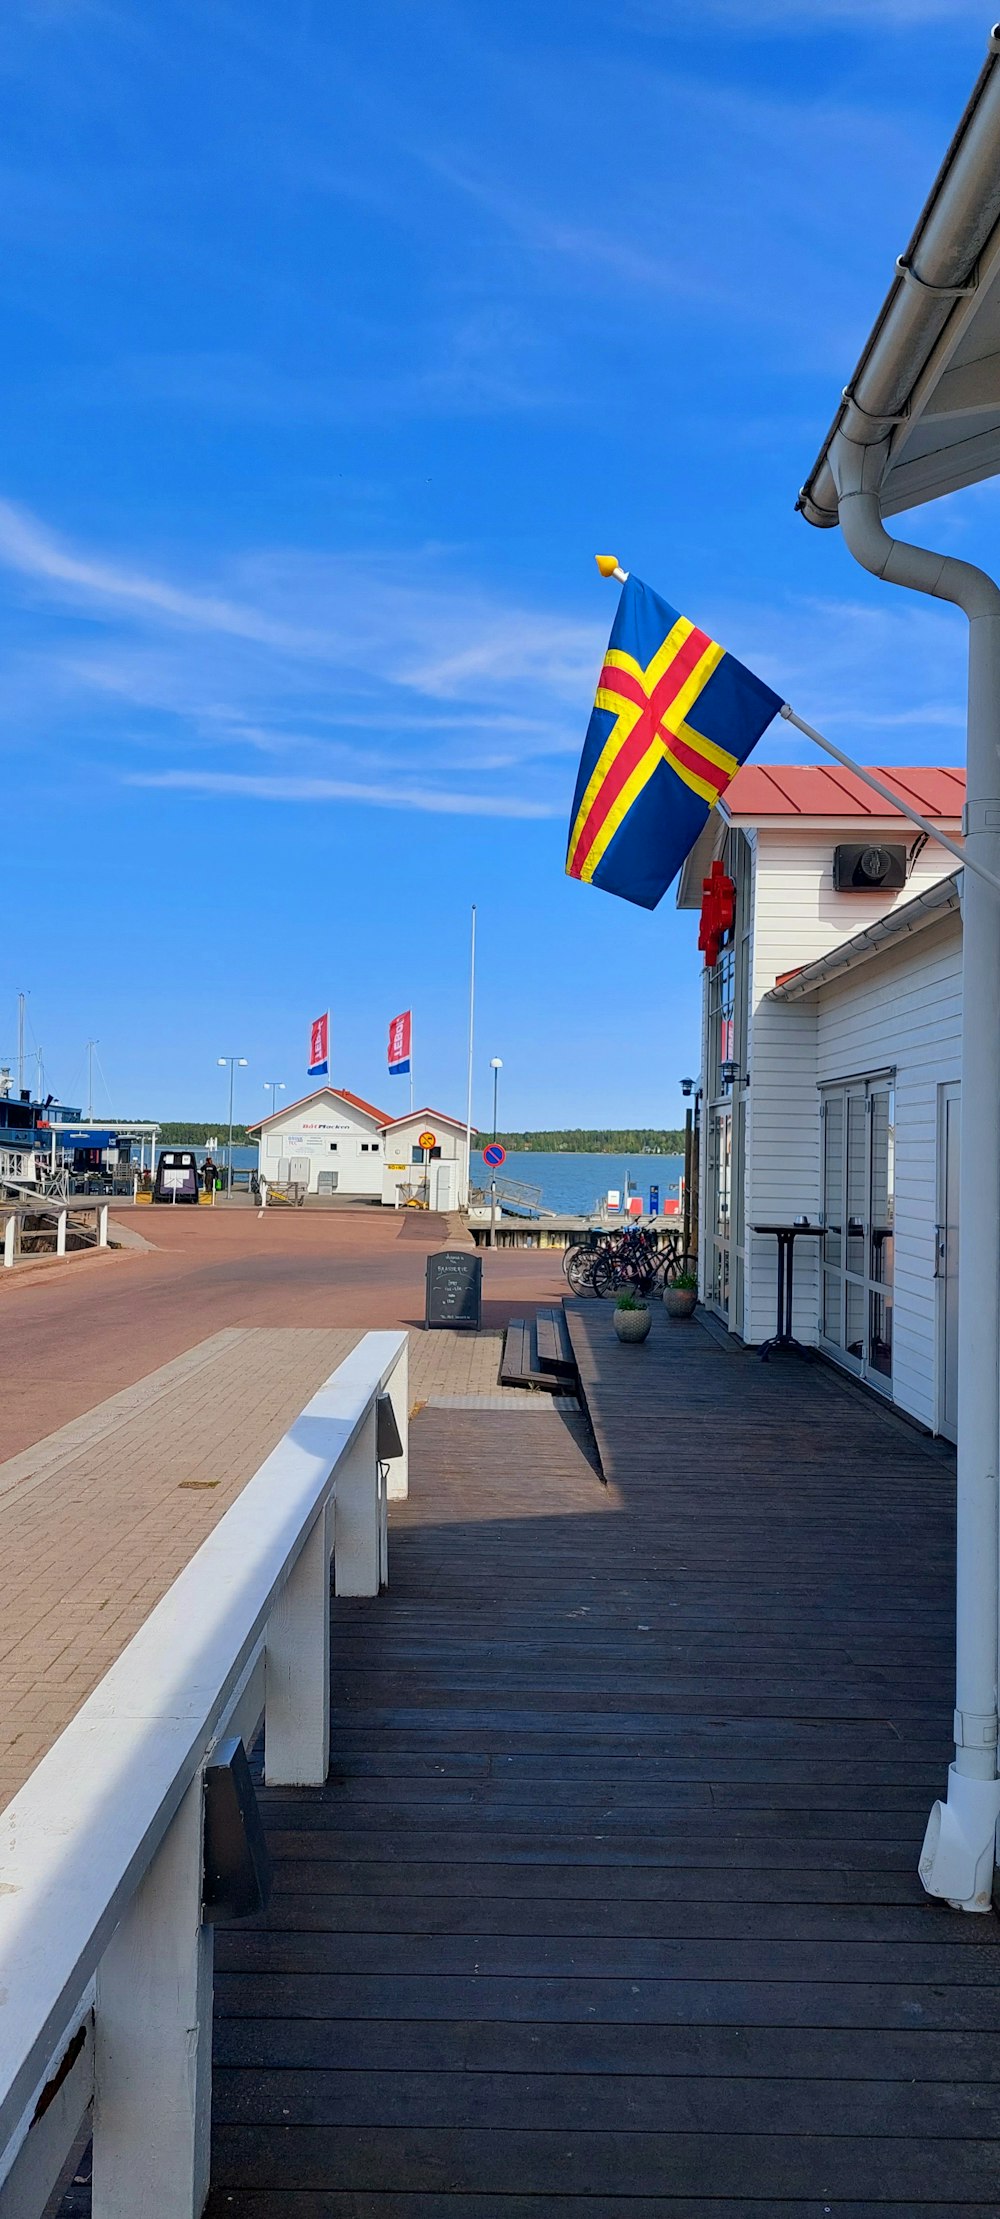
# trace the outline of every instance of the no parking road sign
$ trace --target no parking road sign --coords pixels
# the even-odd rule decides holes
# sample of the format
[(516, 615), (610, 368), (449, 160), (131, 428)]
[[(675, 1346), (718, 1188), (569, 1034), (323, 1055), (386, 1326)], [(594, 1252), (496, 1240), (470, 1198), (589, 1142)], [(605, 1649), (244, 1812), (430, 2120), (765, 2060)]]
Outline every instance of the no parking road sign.
[(506, 1151), (500, 1143), (492, 1143), (485, 1148), (483, 1152), (484, 1163), (491, 1168), (498, 1168), (506, 1159)]

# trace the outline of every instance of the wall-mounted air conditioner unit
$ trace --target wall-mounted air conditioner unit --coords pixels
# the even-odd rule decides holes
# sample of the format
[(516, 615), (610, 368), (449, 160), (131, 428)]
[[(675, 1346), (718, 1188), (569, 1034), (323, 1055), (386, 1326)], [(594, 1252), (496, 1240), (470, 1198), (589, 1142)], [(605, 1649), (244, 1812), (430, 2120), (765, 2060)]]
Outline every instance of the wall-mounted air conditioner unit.
[(907, 850), (904, 844), (877, 844), (869, 842), (858, 844), (842, 844), (835, 848), (833, 860), (833, 882), (836, 891), (867, 890), (898, 890), (906, 885)]

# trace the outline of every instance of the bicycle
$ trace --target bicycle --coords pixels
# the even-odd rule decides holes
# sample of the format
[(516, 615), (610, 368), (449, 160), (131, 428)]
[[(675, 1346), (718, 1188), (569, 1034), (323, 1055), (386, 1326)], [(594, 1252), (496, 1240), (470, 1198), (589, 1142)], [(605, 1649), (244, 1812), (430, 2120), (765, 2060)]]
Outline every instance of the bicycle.
[(645, 1228), (636, 1227), (620, 1233), (616, 1245), (603, 1249), (595, 1258), (591, 1275), (594, 1293), (603, 1298), (631, 1286), (639, 1295), (662, 1294), (664, 1285), (673, 1281), (685, 1264), (679, 1233), (668, 1233), (659, 1248)]
[(580, 1297), (595, 1293), (594, 1278), (595, 1267), (602, 1256), (615, 1251), (623, 1236), (619, 1228), (604, 1234), (594, 1229), (581, 1241), (573, 1245), (563, 1255), (563, 1269), (573, 1292)]
[(602, 1252), (595, 1261), (592, 1278), (595, 1293), (603, 1298), (628, 1286), (643, 1296), (652, 1290), (655, 1276), (656, 1248), (649, 1234), (642, 1227), (631, 1227), (622, 1231)]
[(599, 1236), (591, 1235), (586, 1241), (577, 1243), (567, 1250), (563, 1259), (563, 1269), (573, 1293), (581, 1297), (594, 1293), (593, 1278), (594, 1267), (600, 1251)]

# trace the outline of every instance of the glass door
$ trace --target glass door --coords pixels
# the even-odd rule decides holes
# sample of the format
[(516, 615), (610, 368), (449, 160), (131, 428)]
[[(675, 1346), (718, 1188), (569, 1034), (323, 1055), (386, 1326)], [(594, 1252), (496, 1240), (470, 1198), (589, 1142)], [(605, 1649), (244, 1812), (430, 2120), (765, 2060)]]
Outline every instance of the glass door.
[(870, 1089), (868, 1099), (869, 1218), (867, 1260), (868, 1277), (867, 1296), (868, 1325), (865, 1358), (866, 1372), (877, 1382), (891, 1387), (893, 1333), (894, 1228), (894, 1087), (887, 1081)]
[(870, 1382), (888, 1390), (892, 1376), (894, 1235), (894, 1085), (890, 1077), (854, 1081), (826, 1092), (823, 1107), (824, 1213), (821, 1338), (828, 1351)]
[(710, 1206), (711, 1244), (708, 1298), (728, 1322), (731, 1284), (733, 1132), (732, 1108), (730, 1104), (712, 1106), (710, 1113)]

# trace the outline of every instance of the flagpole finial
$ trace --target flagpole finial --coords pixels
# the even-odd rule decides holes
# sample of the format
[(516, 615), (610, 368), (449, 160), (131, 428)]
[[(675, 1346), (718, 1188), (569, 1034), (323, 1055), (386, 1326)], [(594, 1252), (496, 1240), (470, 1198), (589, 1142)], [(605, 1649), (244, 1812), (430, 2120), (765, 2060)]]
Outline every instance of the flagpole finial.
[(617, 556), (608, 554), (597, 554), (595, 559), (600, 575), (605, 578), (616, 578), (623, 582), (627, 580), (629, 574), (620, 566)]

